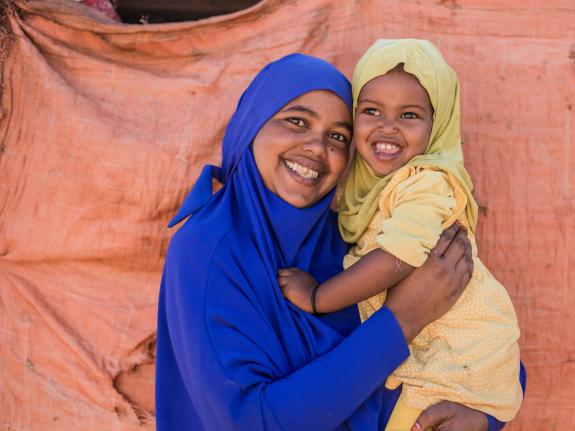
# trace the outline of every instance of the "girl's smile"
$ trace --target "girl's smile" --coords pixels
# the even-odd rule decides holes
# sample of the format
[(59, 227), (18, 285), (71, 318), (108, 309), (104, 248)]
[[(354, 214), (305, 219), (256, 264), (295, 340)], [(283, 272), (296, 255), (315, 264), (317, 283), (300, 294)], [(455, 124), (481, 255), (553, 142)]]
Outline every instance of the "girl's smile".
[(378, 175), (385, 176), (393, 172), (405, 164), (412, 158), (425, 152), (428, 146), (433, 122), (433, 109), (427, 93), (415, 76), (404, 72), (401, 65), (389, 72), (370, 81), (362, 88), (358, 100), (354, 128), (354, 137), (356, 148), (361, 155)]

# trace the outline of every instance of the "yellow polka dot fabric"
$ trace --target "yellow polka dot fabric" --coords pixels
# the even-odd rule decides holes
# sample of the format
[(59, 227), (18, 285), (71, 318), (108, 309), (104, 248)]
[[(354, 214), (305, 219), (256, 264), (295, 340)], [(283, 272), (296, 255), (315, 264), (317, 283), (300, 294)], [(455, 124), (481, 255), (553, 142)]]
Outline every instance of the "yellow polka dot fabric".
[[(448, 313), (425, 328), (410, 344), (411, 356), (386, 380), (386, 386), (392, 390), (403, 383), (402, 400), (410, 406), (422, 410), (442, 400), (454, 401), (489, 414), (504, 422), (512, 420), (520, 407), (523, 395), (519, 381), (519, 330), (516, 315), (507, 291), (493, 276), (478, 258), (475, 241), (470, 232), (473, 249), (474, 269), (472, 279), (459, 300)], [(418, 267), (424, 263), (430, 250), (435, 246), (443, 229), (457, 220), (464, 225), (468, 224), (465, 215), (466, 195), (455, 179), (445, 172), (431, 166), (406, 166), (397, 172), (380, 196), (378, 211), (356, 245), (344, 258), (344, 267), (348, 268), (372, 250), (379, 247), (411, 265)], [(386, 293), (381, 293), (359, 304), (361, 318), (363, 322), (384, 304)]]

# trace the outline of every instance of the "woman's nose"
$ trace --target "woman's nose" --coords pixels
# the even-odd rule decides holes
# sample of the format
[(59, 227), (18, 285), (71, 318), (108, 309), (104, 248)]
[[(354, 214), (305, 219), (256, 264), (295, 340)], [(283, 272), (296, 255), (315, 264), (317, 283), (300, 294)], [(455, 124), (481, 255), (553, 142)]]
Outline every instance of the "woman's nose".
[(313, 136), (308, 139), (304, 142), (303, 147), (304, 151), (310, 152), (317, 157), (323, 157), (326, 152), (326, 143), (323, 138), (324, 137), (318, 136)]

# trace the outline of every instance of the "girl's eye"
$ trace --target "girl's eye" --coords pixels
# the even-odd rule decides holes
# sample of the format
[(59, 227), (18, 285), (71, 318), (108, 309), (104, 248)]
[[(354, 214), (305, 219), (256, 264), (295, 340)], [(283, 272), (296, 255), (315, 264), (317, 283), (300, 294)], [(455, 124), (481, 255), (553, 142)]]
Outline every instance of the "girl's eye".
[(380, 111), (374, 108), (366, 108), (364, 111), (367, 115), (378, 116), (380, 115)]
[(415, 119), (419, 118), (418, 115), (412, 112), (406, 112), (401, 115), (401, 118), (408, 119)]
[(303, 119), (295, 117), (286, 118), (288, 119), (286, 120), (293, 124), (300, 127), (306, 127), (306, 123)]

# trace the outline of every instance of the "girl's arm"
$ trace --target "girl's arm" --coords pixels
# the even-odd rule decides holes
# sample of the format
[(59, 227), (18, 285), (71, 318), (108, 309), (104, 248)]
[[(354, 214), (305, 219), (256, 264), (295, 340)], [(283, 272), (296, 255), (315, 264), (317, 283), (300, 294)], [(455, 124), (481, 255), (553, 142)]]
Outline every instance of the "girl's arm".
[[(435, 246), (443, 229), (444, 222), (455, 217), (454, 211), (465, 211), (464, 207), (458, 207), (454, 195), (454, 191), (445, 174), (437, 171), (425, 170), (408, 178), (397, 185), (392, 194), (394, 198), (388, 203), (390, 215), (381, 222), (381, 231), (374, 239), (378, 247), (347, 270), (318, 287), (314, 294), (317, 312), (329, 312), (338, 310), (371, 297), (389, 288), (407, 276), (414, 268), (422, 265), (427, 258), (429, 251)], [(314, 311), (311, 303), (312, 294), (317, 283), (306, 274), (296, 269), (288, 269), (279, 271), (279, 282), (287, 299), (303, 310), (310, 312)]]
[(365, 300), (379, 293), (388, 289), (402, 280), (413, 271), (414, 267), (400, 260), (394, 256), (381, 249), (375, 249), (351, 267), (334, 277), (319, 286), (316, 295), (316, 308), (319, 313), (333, 312)]
[[(282, 288), (285, 297), (295, 305), (307, 312), (329, 313), (337, 311), (360, 302), (388, 289), (403, 279), (413, 271), (414, 267), (402, 261), (381, 249), (377, 249), (372, 251), (351, 267), (318, 286), (315, 280), (308, 274), (295, 268), (279, 271), (279, 283)], [(312, 292), (317, 287), (314, 297), (315, 311), (312, 306)]]

